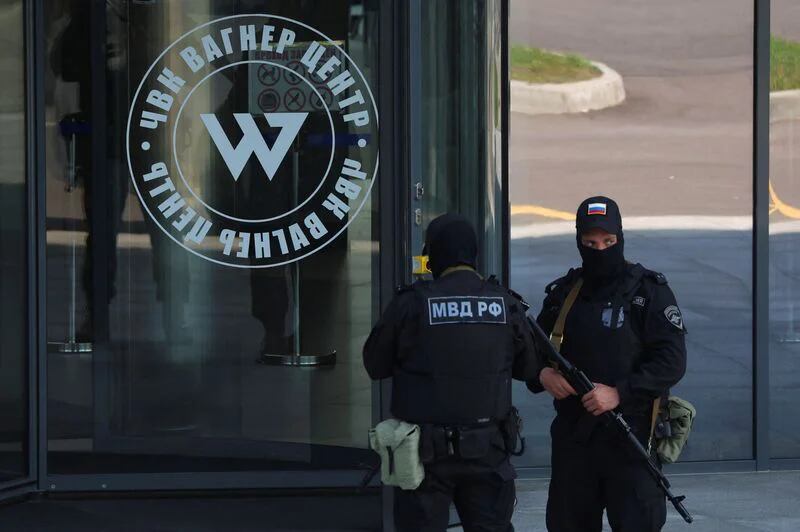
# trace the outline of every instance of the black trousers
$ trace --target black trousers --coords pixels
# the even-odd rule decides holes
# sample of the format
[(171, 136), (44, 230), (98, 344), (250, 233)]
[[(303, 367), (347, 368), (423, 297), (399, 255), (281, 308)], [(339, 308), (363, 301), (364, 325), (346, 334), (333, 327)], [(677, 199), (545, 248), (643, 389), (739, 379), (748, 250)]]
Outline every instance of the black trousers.
[(465, 532), (505, 532), (514, 530), (511, 521), (515, 500), (514, 471), (506, 455), (493, 454), (482, 460), (464, 460), (456, 458), (448, 458), (426, 465), (426, 478), (417, 490), (407, 491), (395, 488), (394, 517), (397, 532), (444, 532), (448, 527), (450, 503), (454, 503)]
[[(575, 422), (558, 415), (551, 426), (552, 446), (552, 471), (547, 508), (547, 529), (551, 532), (601, 532), (603, 511), (606, 510), (610, 526), (614, 532), (660, 532), (666, 520), (666, 500), (639, 459), (629, 451), (625, 442), (614, 427), (597, 426), (585, 441), (576, 437)], [(628, 419), (642, 440), (647, 434), (647, 420)]]

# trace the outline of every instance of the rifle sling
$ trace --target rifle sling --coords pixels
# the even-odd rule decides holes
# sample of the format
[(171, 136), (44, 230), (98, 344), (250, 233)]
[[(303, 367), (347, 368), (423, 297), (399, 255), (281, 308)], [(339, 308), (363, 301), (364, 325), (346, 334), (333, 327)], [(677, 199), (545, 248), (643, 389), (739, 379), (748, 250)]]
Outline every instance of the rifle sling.
[(583, 284), (583, 278), (579, 277), (568, 294), (561, 308), (554, 326), (550, 335), (550, 340), (556, 350), (560, 353), (564, 338), (564, 330), (567, 316), (577, 297)]

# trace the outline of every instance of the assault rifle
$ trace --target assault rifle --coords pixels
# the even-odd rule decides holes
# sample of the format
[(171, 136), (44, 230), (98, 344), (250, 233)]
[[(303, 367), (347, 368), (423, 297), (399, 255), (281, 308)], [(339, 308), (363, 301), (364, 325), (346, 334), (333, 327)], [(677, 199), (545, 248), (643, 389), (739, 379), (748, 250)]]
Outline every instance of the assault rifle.
[[(693, 518), (683, 505), (684, 496), (676, 496), (671, 492), (669, 481), (663, 474), (620, 413), (616, 409), (603, 414), (602, 417), (615, 426), (625, 437), (636, 453), (643, 461), (649, 473), (660, 489), (687, 523), (692, 523)], [(551, 361), (557, 365), (560, 372), (581, 397), (596, 388), (585, 374), (562, 356), (554, 347), (546, 334), (535, 320), (527, 316), (528, 321), (535, 335), (538, 344), (545, 348)]]

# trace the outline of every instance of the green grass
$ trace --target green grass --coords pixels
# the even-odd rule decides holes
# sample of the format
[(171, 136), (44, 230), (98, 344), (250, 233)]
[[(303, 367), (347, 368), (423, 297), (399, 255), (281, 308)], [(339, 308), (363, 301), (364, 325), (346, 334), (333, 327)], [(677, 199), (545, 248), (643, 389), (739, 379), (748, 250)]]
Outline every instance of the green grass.
[(770, 83), (771, 91), (778, 91), (785, 90), (800, 89), (800, 43), (784, 39), (776, 36), (772, 36), (770, 49), (771, 53), (770, 64), (771, 62)]
[(565, 54), (555, 53), (540, 49), (519, 45), (513, 45), (510, 52), (511, 66), (511, 75), (512, 79), (524, 81), (531, 83), (564, 83), (588, 80), (600, 76), (601, 72), (588, 60), (576, 54)]

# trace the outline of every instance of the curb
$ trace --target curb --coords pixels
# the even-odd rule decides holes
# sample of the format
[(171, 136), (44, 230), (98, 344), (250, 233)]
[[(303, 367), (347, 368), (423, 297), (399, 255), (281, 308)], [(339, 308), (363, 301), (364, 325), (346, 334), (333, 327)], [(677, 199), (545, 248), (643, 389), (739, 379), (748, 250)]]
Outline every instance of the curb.
[(796, 119), (800, 117), (800, 90), (787, 90), (783, 91), (778, 91), (770, 92), (769, 119), (770, 123)]
[(515, 80), (511, 80), (511, 111), (533, 115), (550, 114), (579, 113), (603, 109), (618, 105), (624, 101), (626, 97), (622, 77), (615, 71), (603, 63), (591, 62), (603, 73), (600, 77), (586, 81), (558, 84), (533, 84)]

